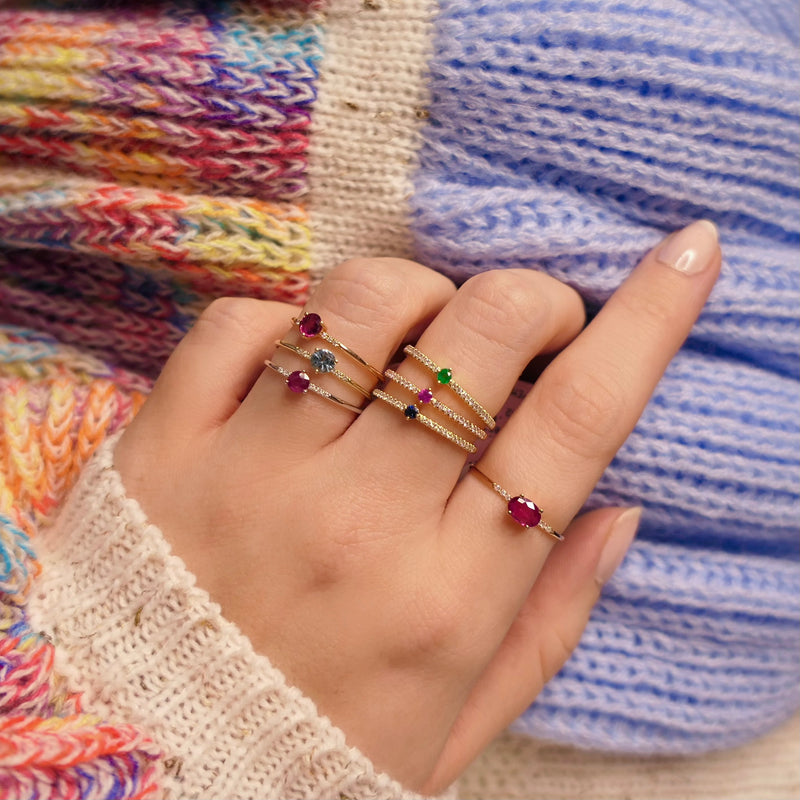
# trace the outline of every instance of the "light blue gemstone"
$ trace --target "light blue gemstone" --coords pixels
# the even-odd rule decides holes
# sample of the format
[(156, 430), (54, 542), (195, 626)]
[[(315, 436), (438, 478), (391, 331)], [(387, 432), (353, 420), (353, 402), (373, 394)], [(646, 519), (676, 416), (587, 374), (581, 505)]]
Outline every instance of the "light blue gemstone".
[(336, 357), (329, 349), (317, 349), (312, 354), (310, 358), (310, 362), (315, 371), (323, 373), (331, 372), (335, 369), (336, 363)]

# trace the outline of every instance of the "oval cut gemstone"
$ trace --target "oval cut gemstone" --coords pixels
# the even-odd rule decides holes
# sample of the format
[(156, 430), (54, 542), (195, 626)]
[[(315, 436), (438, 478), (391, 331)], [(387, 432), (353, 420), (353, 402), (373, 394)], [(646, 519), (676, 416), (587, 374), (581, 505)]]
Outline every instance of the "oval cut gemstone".
[(523, 526), (528, 528), (537, 526), (541, 519), (541, 510), (534, 502), (523, 496), (517, 496), (512, 498), (508, 502), (508, 512), (514, 521)]
[(421, 403), (425, 404), (430, 403), (433, 397), (433, 393), (431, 389), (427, 388), (418, 392), (418, 398)]
[(323, 327), (321, 317), (315, 313), (306, 313), (298, 323), (299, 332), (306, 338), (313, 338), (319, 335), (322, 331)]
[(449, 384), (452, 378), (452, 371), (448, 368), (443, 368), (438, 371), (436, 378), (439, 383), (444, 385)]
[(310, 362), (313, 368), (318, 372), (326, 373), (331, 372), (335, 369), (336, 359), (334, 353), (329, 350), (320, 348), (314, 351), (310, 357)]
[(291, 373), (286, 380), (286, 384), (291, 391), (297, 393), (304, 393), (310, 384), (309, 376), (305, 372), (297, 370)]
[(411, 420), (416, 419), (419, 413), (417, 407), (413, 405), (410, 405), (405, 408), (404, 413), (405, 417)]

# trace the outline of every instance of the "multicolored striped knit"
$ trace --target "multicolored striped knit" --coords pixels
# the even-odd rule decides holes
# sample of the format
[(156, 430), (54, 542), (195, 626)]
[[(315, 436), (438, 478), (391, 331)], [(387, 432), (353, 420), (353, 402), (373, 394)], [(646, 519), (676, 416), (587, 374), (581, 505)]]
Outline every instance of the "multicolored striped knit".
[(37, 575), (36, 535), (53, 517), (80, 469), (103, 439), (129, 423), (170, 351), (212, 298), (228, 293), (303, 303), (314, 281), (342, 257), (378, 255), (413, 256), (458, 280), (496, 266), (543, 269), (579, 289), (592, 310), (602, 304), (645, 250), (667, 231), (704, 215), (721, 229), (725, 262), (722, 279), (694, 332), (588, 504), (644, 503), (640, 537), (602, 598), (578, 650), (516, 727), (531, 734), (619, 752), (693, 753), (747, 741), (798, 709), (798, 595), (800, 266), (798, 9), (792, 0), (669, 0), (656, 4), (642, 0), (329, 0), (154, 0), (145, 4), (30, 2), (0, 9), (0, 710), (0, 787), (8, 797), (143, 797), (158, 793), (160, 773), (171, 769), (145, 731), (94, 716), (53, 666), (54, 646), (29, 626), (25, 600)]

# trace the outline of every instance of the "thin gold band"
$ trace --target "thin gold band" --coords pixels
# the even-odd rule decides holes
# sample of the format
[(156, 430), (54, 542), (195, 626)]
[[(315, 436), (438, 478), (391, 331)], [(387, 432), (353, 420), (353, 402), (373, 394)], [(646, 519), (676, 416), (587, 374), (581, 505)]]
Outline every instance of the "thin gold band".
[[(470, 453), (474, 453), (477, 449), (475, 445), (463, 438), (418, 411), (412, 419), (427, 427), (446, 439)], [(404, 412), (412, 406), (378, 389), (374, 389), (373, 396), (394, 407)]]
[[(317, 370), (314, 370), (321, 374), (330, 374), (350, 386), (368, 399), (371, 397), (371, 392), (338, 369), (333, 369), (326, 372)], [(312, 361), (313, 353), (283, 340), (275, 342), (278, 346), (291, 351), (309, 361)]]
[[(496, 492), (505, 499), (507, 503), (511, 503), (515, 499), (519, 499), (530, 502), (528, 499), (521, 495), (515, 497), (485, 474), (481, 469), (474, 464), (470, 464), (470, 469), (476, 473), (481, 478)], [(564, 541), (564, 536), (556, 531), (547, 523), (541, 518), (536, 525), (529, 526), (538, 528), (553, 538), (559, 541)], [(540, 514), (544, 513), (537, 505), (536, 507)], [(520, 525), (522, 523), (515, 519)], [(511, 515), (510, 508), (508, 513)]]
[[(313, 383), (309, 382), (307, 389), (321, 397), (358, 414), (362, 412), (362, 408), (337, 397), (331, 393)], [(274, 371), (288, 380), (292, 372), (268, 360), (263, 363)]]
[[(480, 428), (452, 409), (436, 397), (432, 397), (426, 404), (437, 409), (480, 439), (485, 439), (487, 435), (486, 431)], [(420, 395), (421, 389), (412, 382), (391, 369), (387, 369), (385, 373), (386, 379), (397, 383), (407, 390), (418, 396)]]
[[(496, 421), (488, 411), (481, 405), (462, 387), (450, 377), (447, 381), (439, 381), (442, 385), (446, 386), (450, 389), (468, 405), (479, 417), (490, 431), (496, 426)], [(438, 378), (439, 374), (446, 371), (451, 372), (446, 368), (442, 368), (415, 347), (409, 344), (404, 348), (404, 352), (409, 355), (431, 371)]]
[[(339, 349), (355, 362), (370, 371), (373, 376), (379, 380), (383, 380), (383, 373), (379, 370), (370, 364), (358, 354), (326, 331), (324, 325), (321, 321), (322, 329), (315, 335), (335, 347)], [(303, 317), (296, 317), (291, 320), (295, 325), (299, 326)]]

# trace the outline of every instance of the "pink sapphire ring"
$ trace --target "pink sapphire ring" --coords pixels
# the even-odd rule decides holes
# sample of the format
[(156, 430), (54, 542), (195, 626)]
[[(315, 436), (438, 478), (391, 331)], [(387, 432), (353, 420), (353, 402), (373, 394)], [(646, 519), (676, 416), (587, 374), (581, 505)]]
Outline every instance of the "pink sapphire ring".
[(518, 524), (526, 528), (538, 528), (556, 540), (563, 541), (565, 537), (556, 531), (542, 519), (543, 514), (542, 509), (529, 499), (521, 495), (514, 496), (486, 475), (474, 464), (470, 464), (470, 468), (480, 477), (496, 492), (506, 500), (508, 515)]
[(391, 369), (386, 369), (385, 378), (396, 383), (414, 395), (418, 403), (436, 409), (478, 438), (483, 439), (487, 438), (487, 433), (448, 406), (433, 395), (433, 391), (429, 388), (421, 389), (408, 379)]
[(284, 377), (286, 385), (293, 393), (304, 394), (309, 391), (346, 409), (357, 414), (362, 413), (362, 408), (339, 398), (316, 384), (312, 383), (307, 373), (300, 370), (290, 371), (266, 359), (265, 365)]
[(297, 326), (300, 333), (304, 338), (309, 339), (320, 338), (335, 348), (340, 350), (352, 360), (369, 371), (378, 380), (383, 380), (383, 373), (371, 365), (364, 359), (348, 347), (328, 333), (320, 316), (315, 313), (306, 313), (301, 317), (293, 318), (292, 322)]

